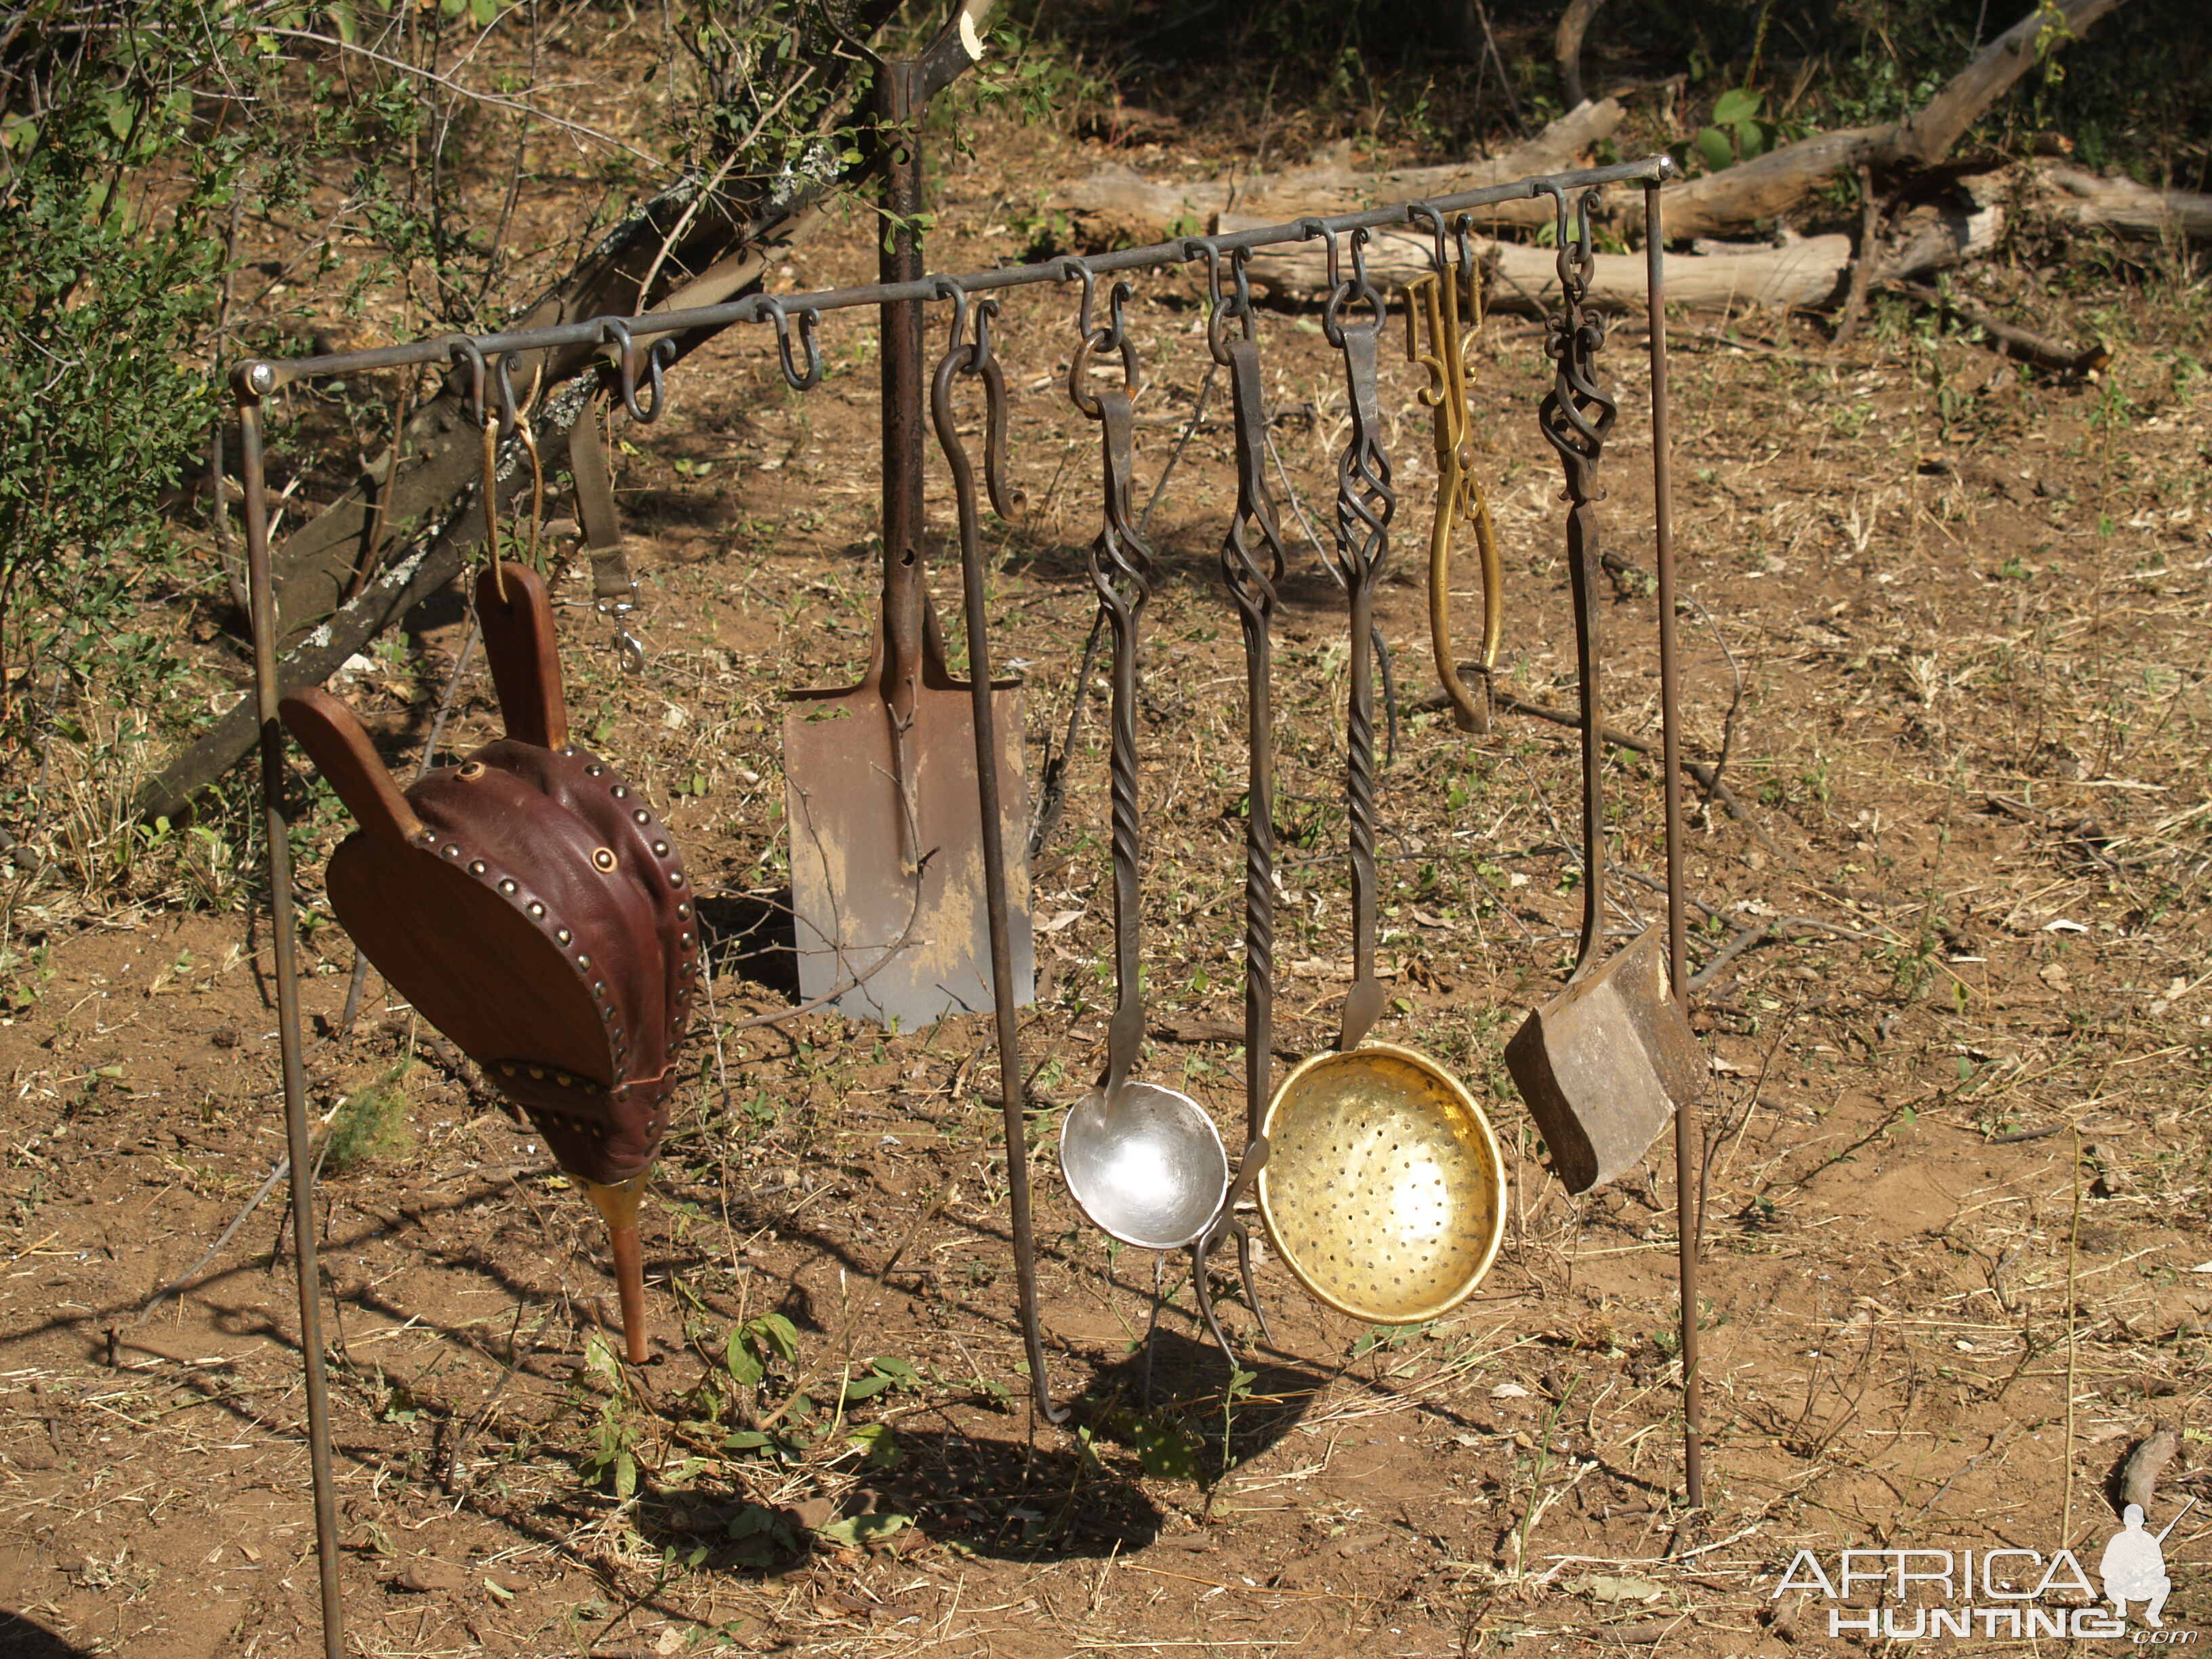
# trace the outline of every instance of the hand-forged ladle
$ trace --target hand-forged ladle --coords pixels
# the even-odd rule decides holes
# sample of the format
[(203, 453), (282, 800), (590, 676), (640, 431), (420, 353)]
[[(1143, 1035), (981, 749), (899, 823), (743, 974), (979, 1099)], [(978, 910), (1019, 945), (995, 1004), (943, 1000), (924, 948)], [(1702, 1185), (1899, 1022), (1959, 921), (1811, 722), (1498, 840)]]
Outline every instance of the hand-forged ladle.
[[(1152, 560), (1133, 520), (1133, 400), (1141, 386), (1140, 369), (1121, 312), (1129, 288), (1116, 283), (1111, 293), (1109, 322), (1093, 327), (1087, 281), (1068, 389), (1079, 410), (1101, 423), (1105, 522), (1089, 554), (1090, 572), (1109, 622), (1112, 641), (1111, 824), (1117, 1006), (1109, 1029), (1107, 1071), (1100, 1084), (1067, 1109), (1058, 1146), (1064, 1177), (1079, 1206), (1101, 1230), (1126, 1243), (1161, 1251), (1188, 1245), (1206, 1232), (1220, 1210), (1230, 1182), (1226, 1152), (1209, 1114), (1187, 1094), (1130, 1079), (1144, 1031), (1140, 963), (1139, 831), (1136, 745), (1138, 623), (1150, 590)], [(1088, 376), (1094, 355), (1117, 349), (1124, 367), (1123, 386), (1091, 388)]]
[[(1501, 1157), (1488, 1120), (1462, 1083), (1428, 1057), (1389, 1043), (1363, 1042), (1384, 1001), (1375, 972), (1376, 881), (1372, 672), (1368, 642), (1395, 499), (1382, 443), (1376, 362), (1386, 307), (1364, 269), (1364, 231), (1353, 233), (1352, 277), (1335, 280), (1324, 314), (1324, 332), (1345, 357), (1353, 432), (1339, 464), (1334, 556), (1352, 599), (1346, 774), (1355, 966), (1336, 1049), (1302, 1061), (1278, 1089), (1261, 1127), (1269, 1151), (1257, 1182), (1262, 1220), (1283, 1265), (1316, 1300), (1371, 1324), (1410, 1324), (1439, 1316), (1470, 1294), (1492, 1263), (1503, 1235), (1504, 1188)], [(1369, 309), (1370, 320), (1347, 323), (1344, 313), (1355, 305)], [(1328, 241), (1331, 276), (1337, 277), (1337, 242)]]
[[(1197, 1304), (1215, 1342), (1234, 1358), (1212, 1307), (1206, 1257), (1225, 1239), (1235, 1239), (1243, 1291), (1263, 1340), (1273, 1340), (1254, 1281), (1249, 1233), (1234, 1212), (1265, 1165), (1269, 1148), (1261, 1129), (1272, 1077), (1274, 921), (1273, 742), (1271, 624), (1286, 559), (1265, 471), (1267, 434), (1263, 375), (1244, 253), (1232, 257), (1233, 288), (1223, 293), (1218, 245), (1199, 238), (1193, 245), (1206, 255), (1212, 304), (1206, 334), (1214, 362), (1230, 369), (1237, 473), (1237, 501), (1219, 554), (1222, 574), (1239, 614), (1248, 672), (1248, 773), (1245, 882), (1245, 1073), (1248, 1140), (1237, 1177), (1213, 1224), (1193, 1247), (1193, 1281)], [(1225, 325), (1239, 321), (1242, 334), (1231, 338)]]

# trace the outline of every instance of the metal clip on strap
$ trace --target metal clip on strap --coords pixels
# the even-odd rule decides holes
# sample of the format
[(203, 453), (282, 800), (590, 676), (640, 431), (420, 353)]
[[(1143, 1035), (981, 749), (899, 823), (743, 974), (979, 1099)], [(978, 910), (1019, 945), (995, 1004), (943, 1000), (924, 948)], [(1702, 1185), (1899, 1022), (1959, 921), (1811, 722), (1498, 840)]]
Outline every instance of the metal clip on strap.
[(639, 673), (646, 665), (644, 649), (624, 620), (635, 605), (637, 586), (625, 557), (612, 492), (611, 478), (600, 434), (597, 404), (586, 404), (570, 430), (570, 462), (579, 519), (592, 568), (594, 597), (598, 610), (613, 621), (615, 642), (626, 672)]

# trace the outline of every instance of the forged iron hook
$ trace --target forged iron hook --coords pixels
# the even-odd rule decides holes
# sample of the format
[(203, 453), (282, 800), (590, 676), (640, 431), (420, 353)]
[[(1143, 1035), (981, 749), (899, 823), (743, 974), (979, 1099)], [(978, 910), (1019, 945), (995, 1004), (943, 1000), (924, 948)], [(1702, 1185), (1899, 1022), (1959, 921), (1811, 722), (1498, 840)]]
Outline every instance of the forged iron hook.
[(518, 399), (511, 377), (518, 351), (511, 350), (500, 356), (496, 370), (500, 413), (500, 435), (503, 438), (514, 435), (519, 427), (526, 426), (528, 411), (534, 405), (544, 376), (544, 361), (542, 354), (533, 356), (532, 376), (527, 391)]
[(612, 344), (616, 349), (613, 362), (620, 400), (633, 419), (641, 421), (643, 417), (637, 403), (634, 345), (626, 324), (616, 319), (605, 319), (600, 325), (601, 345)]
[(1484, 295), (1480, 256), (1475, 244), (1473, 214), (1462, 211), (1454, 221), (1455, 243), (1464, 288), (1465, 314), (1473, 327), (1480, 329), (1483, 321)]
[[(1071, 360), (1067, 383), (1071, 399), (1088, 419), (1103, 419), (1103, 406), (1089, 384), (1091, 360), (1097, 353), (1118, 350), (1124, 373), (1123, 392), (1133, 404), (1144, 388), (1141, 362), (1127, 330), (1124, 307), (1134, 291), (1128, 283), (1118, 280), (1113, 284), (1109, 299), (1109, 323), (1084, 329)], [(1087, 303), (1080, 321), (1089, 323), (1091, 315)]]
[(979, 372), (995, 369), (997, 365), (993, 354), (992, 325), (1000, 310), (1000, 301), (994, 295), (977, 299), (975, 305), (973, 331), (974, 356), (969, 372)]
[(1449, 270), (1448, 242), (1449, 237), (1445, 216), (1442, 211), (1426, 202), (1417, 202), (1407, 204), (1407, 216), (1409, 224), (1418, 227), (1425, 222), (1429, 225), (1433, 238), (1432, 268), (1440, 275)]
[(663, 335), (646, 349), (644, 355), (647, 381), (651, 392), (651, 403), (640, 409), (634, 398), (628, 405), (635, 418), (646, 424), (658, 421), (665, 404), (664, 367), (674, 356), (676, 348), (673, 340)]
[(473, 422), (480, 426), (486, 421), (488, 411), (489, 369), (483, 349), (473, 338), (459, 335), (448, 343), (448, 354), (457, 367), (466, 370), (470, 381), (470, 413)]
[(1211, 356), (1216, 363), (1227, 368), (1231, 362), (1224, 326), (1236, 305), (1231, 295), (1224, 292), (1222, 279), (1222, 251), (1217, 240), (1211, 237), (1187, 239), (1182, 246), (1186, 261), (1203, 255), (1206, 262), (1206, 282), (1209, 307), (1206, 319), (1206, 340)]
[(1333, 235), (1329, 245), (1332, 287), (1324, 307), (1323, 331), (1331, 346), (1342, 349), (1346, 334), (1344, 312), (1352, 306), (1364, 305), (1372, 313), (1370, 321), (1359, 326), (1379, 334), (1387, 319), (1388, 301), (1371, 284), (1364, 252), (1371, 234), (1365, 227), (1355, 227), (1350, 237), (1352, 271), (1349, 278), (1342, 276), (1336, 255), (1337, 243)]
[(645, 354), (647, 382), (651, 393), (650, 402), (641, 404), (638, 394), (636, 350), (626, 323), (611, 318), (601, 319), (601, 343), (616, 346), (617, 389), (626, 412), (639, 424), (650, 424), (659, 417), (665, 400), (663, 378), (664, 349), (671, 344), (665, 337), (656, 340)]
[(779, 298), (763, 295), (756, 312), (757, 319), (764, 316), (775, 327), (781, 371), (791, 388), (800, 392), (811, 390), (820, 381), (823, 362), (816, 331), (820, 313), (812, 307), (803, 307), (797, 317), (799, 335), (805, 364), (802, 370), (793, 360), (789, 317)]
[(1080, 280), (1082, 287), (1077, 325), (1078, 335), (1086, 336), (1091, 333), (1096, 279), (1096, 273), (1085, 260), (1077, 256), (1065, 256), (1055, 264), (1055, 274), (1060, 282)]
[(951, 301), (953, 307), (948, 337), (948, 352), (966, 345), (969, 354), (962, 367), (972, 368), (975, 363), (975, 346), (968, 338), (969, 297), (966, 289), (957, 279), (947, 276), (938, 276), (932, 279), (933, 298)]

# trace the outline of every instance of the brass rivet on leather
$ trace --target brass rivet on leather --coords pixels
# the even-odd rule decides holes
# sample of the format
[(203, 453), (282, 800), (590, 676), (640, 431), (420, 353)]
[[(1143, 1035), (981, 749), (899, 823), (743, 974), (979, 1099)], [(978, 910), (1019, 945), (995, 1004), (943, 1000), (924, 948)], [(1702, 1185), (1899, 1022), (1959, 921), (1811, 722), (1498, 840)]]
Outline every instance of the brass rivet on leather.
[(617, 858), (611, 849), (603, 847), (594, 848), (590, 856), (594, 868), (603, 873), (611, 872), (617, 867)]
[(483, 860), (471, 860), (467, 868), (471, 875), (482, 878), (488, 873), (488, 864)]
[(628, 798), (629, 792), (625, 785), (617, 784), (611, 787), (611, 793), (613, 798), (618, 799)]
[(580, 952), (575, 958), (577, 966), (580, 969), (588, 969), (591, 965), (591, 959), (588, 954)]
[(485, 764), (480, 761), (471, 760), (463, 763), (457, 769), (456, 776), (463, 781), (474, 781), (483, 775), (487, 769)]
[(597, 763), (587, 764), (585, 769), (586, 775), (595, 777), (604, 775), (605, 769), (603, 765)]
[(670, 850), (668, 843), (664, 841), (656, 841), (652, 845), (652, 850), (656, 857), (666, 857)]
[(681, 918), (689, 919), (691, 914), (691, 907), (688, 901), (678, 904), (677, 911), (678, 915)]
[(512, 878), (503, 878), (497, 884), (498, 890), (503, 894), (512, 896), (518, 891), (518, 884)]
[(557, 942), (564, 946), (573, 942), (573, 933), (564, 927), (556, 928), (555, 934)]
[(460, 855), (461, 849), (457, 843), (449, 843), (442, 850), (444, 857), (458, 860)]
[(634, 821), (641, 824), (650, 823), (650, 813), (643, 809), (634, 809), (632, 815)]
[(669, 872), (668, 879), (672, 887), (678, 887), (684, 884), (685, 878), (680, 870)]
[(532, 901), (527, 907), (528, 914), (534, 919), (543, 919), (546, 914), (546, 908), (542, 902)]

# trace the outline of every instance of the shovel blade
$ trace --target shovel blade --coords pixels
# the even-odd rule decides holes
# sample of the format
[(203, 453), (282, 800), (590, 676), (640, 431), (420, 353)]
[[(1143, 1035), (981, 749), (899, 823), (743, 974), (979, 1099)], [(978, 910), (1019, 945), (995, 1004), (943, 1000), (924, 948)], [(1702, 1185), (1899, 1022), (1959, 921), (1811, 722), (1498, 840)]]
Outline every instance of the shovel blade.
[[(904, 749), (904, 797), (889, 705), (875, 686), (793, 702), (786, 715), (784, 749), (797, 953), (802, 999), (809, 1002), (836, 992), (832, 1006), (848, 1016), (912, 1030), (949, 1013), (988, 1012), (994, 1006), (970, 695), (965, 686), (922, 685)], [(1007, 854), (1008, 921), (1017, 1006), (1033, 1001), (1033, 953), (1024, 846), (1029, 802), (1018, 748), (1022, 726), (1018, 689), (994, 690), (1002, 843)]]
[(1506, 1063), (1547, 1147), (1554, 1172), (1569, 1192), (1577, 1194), (1616, 1179), (1639, 1163), (1677, 1108), (1698, 1097), (1709, 1069), (1679, 1000), (1668, 991), (1664, 933), (1655, 927), (1592, 972), (1575, 979), (1559, 995), (1529, 1015), (1506, 1048)]

